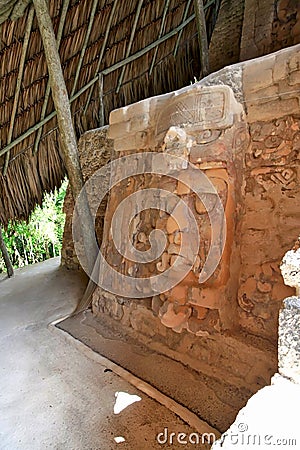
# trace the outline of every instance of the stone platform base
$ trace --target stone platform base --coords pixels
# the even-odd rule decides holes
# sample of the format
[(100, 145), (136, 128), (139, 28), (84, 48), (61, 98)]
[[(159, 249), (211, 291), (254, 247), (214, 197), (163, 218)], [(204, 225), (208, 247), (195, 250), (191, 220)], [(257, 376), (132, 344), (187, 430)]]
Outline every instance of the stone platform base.
[(210, 425), (222, 432), (233, 422), (239, 409), (244, 406), (252, 394), (247, 388), (233, 386), (228, 383), (217, 378), (194, 370), (162, 353), (153, 350), (136, 339), (133, 332), (129, 332), (127, 328), (106, 316), (95, 318), (89, 310), (63, 321), (57, 326), (99, 353), (153, 386), (163, 393), (189, 409)]

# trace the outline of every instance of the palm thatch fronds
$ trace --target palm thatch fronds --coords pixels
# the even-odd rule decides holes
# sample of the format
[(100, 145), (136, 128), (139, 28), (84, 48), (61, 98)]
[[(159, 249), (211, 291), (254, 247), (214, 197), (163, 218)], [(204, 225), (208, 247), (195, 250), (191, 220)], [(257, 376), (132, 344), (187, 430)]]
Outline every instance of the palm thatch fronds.
[[(71, 110), (77, 135), (108, 122), (108, 117), (111, 110), (142, 99), (179, 88), (189, 83), (201, 74), (198, 42), (193, 0), (49, 0), (50, 13), (57, 38), (63, 71), (71, 103)], [(54, 107), (49, 87), (47, 66), (37, 20), (30, 5), (22, 17), (16, 21), (6, 20), (0, 26), (0, 220), (5, 226), (10, 219), (27, 219), (34, 206), (41, 203), (43, 193), (59, 186), (65, 174)], [(206, 0), (204, 4), (208, 38), (210, 39), (217, 16), (219, 0)], [(15, 5), (13, 1), (6, 2)]]

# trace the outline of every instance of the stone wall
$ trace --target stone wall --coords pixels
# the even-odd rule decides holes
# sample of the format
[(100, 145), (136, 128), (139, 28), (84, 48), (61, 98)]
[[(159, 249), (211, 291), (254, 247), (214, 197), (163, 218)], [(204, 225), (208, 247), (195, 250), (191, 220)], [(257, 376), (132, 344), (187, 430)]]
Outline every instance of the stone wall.
[[(240, 322), (245, 329), (270, 339), (276, 339), (278, 311), (282, 299), (291, 294), (291, 290), (283, 285), (279, 268), (279, 264), (284, 254), (291, 246), (298, 235), (300, 202), (299, 193), (299, 167), (300, 131), (299, 98), (297, 93), (300, 83), (300, 62), (299, 45), (290, 50), (285, 50), (245, 65), (243, 71), (245, 103), (247, 110), (247, 117), (251, 139), (251, 143), (245, 155), (245, 193), (244, 202), (245, 214), (242, 223), (241, 232), (244, 237), (241, 258), (242, 265), (239, 297), (240, 313)], [(254, 252), (253, 248), (259, 241), (259, 245)]]
[(279, 314), (278, 363), (278, 372), (272, 378), (270, 386), (266, 386), (249, 399), (245, 407), (240, 410), (231, 426), (212, 447), (213, 450), (219, 449), (228, 450), (237, 445), (239, 449), (257, 448), (264, 447), (277, 443), (284, 444), (286, 448), (294, 448), (299, 440), (298, 424), (294, 411), (298, 406), (298, 400), (300, 392), (300, 299), (300, 238), (298, 238), (293, 248), (285, 254), (280, 268), (286, 285), (296, 288), (296, 296), (285, 298)]
[(300, 5), (298, 0), (278, 0), (274, 2), (273, 0), (245, 0), (245, 6), (243, 28), (241, 47), (240, 59), (244, 60), (264, 55), (292, 45), (300, 43)]
[(211, 72), (215, 71), (227, 65), (259, 57), (287, 47), (300, 43), (300, 5), (299, 0), (222, 0), (219, 15), (212, 37), (210, 45), (210, 60)]
[[(108, 127), (103, 127), (98, 129), (86, 132), (81, 137), (78, 144), (78, 148), (84, 179), (85, 181), (100, 168), (110, 161), (113, 151), (113, 142), (107, 138), (107, 131)], [(64, 206), (63, 210), (66, 215), (61, 258), (61, 264), (70, 269), (79, 269), (80, 265), (75, 252), (72, 235), (72, 221), (74, 205), (74, 201), (69, 188), (68, 188), (64, 203)], [(102, 240), (104, 216), (105, 214), (107, 199), (101, 203), (96, 219), (96, 232), (99, 245), (101, 245)]]
[(245, 0), (222, 0), (221, 3), (217, 21), (212, 36), (209, 48), (209, 55), (210, 71), (213, 72), (222, 68), (227, 65), (233, 64), (240, 61), (240, 53), (244, 14)]
[[(98, 287), (93, 296), (93, 311), (102, 321), (107, 314), (149, 346), (185, 363), (199, 371), (226, 381), (239, 389), (248, 389), (252, 392), (267, 384), (277, 368), (278, 313), (283, 299), (294, 293), (293, 289), (284, 285), (279, 267), (282, 257), (298, 237), (300, 204), (299, 179), (300, 116), (299, 111), (300, 63), (300, 45), (257, 60), (226, 68), (198, 83), (173, 93), (146, 100), (111, 113), (109, 136), (113, 139), (117, 157), (151, 152), (139, 175), (124, 180), (111, 190), (106, 215), (102, 251), (106, 259), (123, 278), (110, 278), (110, 293)], [(187, 212), (176, 208), (168, 212), (151, 209), (140, 210), (135, 196), (118, 217), (118, 234), (125, 243), (129, 237), (133, 247), (143, 253), (150, 249), (149, 233), (155, 229), (163, 230), (167, 238), (167, 246), (159, 259), (139, 265), (118, 252), (112, 239), (111, 224), (115, 210), (126, 197), (146, 188), (169, 191), (187, 203), (202, 239), (199, 250), (189, 228), (191, 220)], [(180, 259), (179, 271), (190, 264), (190, 269), (181, 282), (168, 290), (154, 295), (150, 288), (141, 299), (130, 298), (130, 288), (139, 286), (138, 278), (148, 278), (166, 272)], [(177, 155), (184, 159), (180, 166), (164, 167), (153, 160), (153, 155)], [(190, 187), (198, 176), (198, 171), (206, 175), (215, 189), (207, 184), (199, 199)], [(202, 277), (212, 246), (215, 259), (223, 255), (211, 277)], [(227, 223), (227, 234), (225, 245), (221, 222), (216, 220), (223, 208)], [(159, 205), (170, 205), (173, 199), (153, 192)], [(220, 225), (213, 238), (210, 223), (211, 218)], [(187, 171), (189, 163), (193, 164), (194, 172)], [(186, 248), (183, 256), (180, 252), (181, 247)], [(109, 279), (109, 271), (102, 278)], [(171, 176), (178, 174), (179, 180)]]

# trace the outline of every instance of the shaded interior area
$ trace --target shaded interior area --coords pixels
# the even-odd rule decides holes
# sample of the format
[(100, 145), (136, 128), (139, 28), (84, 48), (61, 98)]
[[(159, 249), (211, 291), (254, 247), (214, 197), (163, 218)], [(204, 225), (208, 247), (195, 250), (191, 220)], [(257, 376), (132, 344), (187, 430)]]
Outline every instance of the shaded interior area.
[[(0, 443), (9, 450), (51, 448), (75, 450), (125, 448), (136, 450), (161, 448), (160, 435), (166, 448), (191, 447), (209, 431), (234, 433), (241, 422), (262, 432), (259, 421), (278, 400), (278, 415), (289, 432), (281, 406), (298, 398), (300, 377), (299, 362), (299, 323), (300, 123), (299, 102), (300, 80), (300, 3), (294, 0), (127, 0), (50, 0), (0, 0), (0, 247), (10, 279), (0, 274), (0, 333), (2, 373)], [(17, 270), (14, 277), (3, 237), (13, 223), (28, 220), (46, 193), (60, 187), (67, 173), (70, 182), (64, 202), (65, 220), (61, 261), (57, 258)], [(227, 438), (212, 448), (231, 448)], [(180, 433), (194, 439), (179, 443)], [(46, 256), (57, 255), (54, 240), (51, 250)], [(275, 411), (271, 412), (264, 424), (270, 425)], [(210, 448), (207, 438), (200, 448)], [(85, 185), (86, 196), (79, 193)]]

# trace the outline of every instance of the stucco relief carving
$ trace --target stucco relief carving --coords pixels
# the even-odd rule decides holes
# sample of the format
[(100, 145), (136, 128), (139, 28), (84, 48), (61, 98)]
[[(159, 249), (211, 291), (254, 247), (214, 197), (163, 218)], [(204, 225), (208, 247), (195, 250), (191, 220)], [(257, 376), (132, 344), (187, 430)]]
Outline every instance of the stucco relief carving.
[[(111, 191), (106, 217), (108, 224), (115, 209), (125, 196), (145, 188), (166, 189), (187, 203), (193, 212), (202, 241), (196, 253), (193, 245), (194, 239), (188, 236), (191, 256), (195, 258), (188, 274), (180, 283), (167, 291), (146, 300), (140, 308), (134, 300), (123, 306), (123, 299), (116, 299), (124, 310), (126, 324), (137, 307), (139, 318), (147, 311), (147, 318), (152, 317), (162, 335), (170, 334), (166, 327), (178, 332), (186, 330), (197, 335), (213, 334), (228, 328), (239, 327), (251, 335), (276, 342), (278, 313), (282, 299), (293, 293), (291, 288), (284, 285), (279, 268), (280, 260), (299, 234), (299, 186), (300, 170), (299, 165), (300, 131), (299, 100), (296, 87), (299, 83), (299, 49), (295, 48), (255, 61), (251, 61), (210, 76), (199, 83), (171, 93), (136, 103), (111, 113), (109, 134), (119, 157), (134, 153), (146, 153), (181, 156), (182, 160), (177, 167), (180, 175), (178, 180), (170, 179), (167, 171), (163, 177), (147, 173), (128, 180)], [(151, 274), (167, 274), (168, 269), (174, 265), (185, 234), (164, 211), (149, 210), (137, 214), (130, 227), (133, 245), (142, 252), (150, 249), (149, 235), (153, 229), (160, 229), (165, 233), (167, 243), (160, 257), (153, 262), (139, 265), (118, 255), (113, 246), (108, 232), (104, 238), (104, 251), (113, 266), (132, 277), (147, 277)], [(211, 180), (222, 202), (227, 223), (227, 236), (223, 256), (212, 276), (204, 282), (199, 281), (211, 245), (211, 232), (208, 214), (218, 210), (214, 193), (204, 193), (205, 205), (191, 192), (187, 166), (191, 163)], [(167, 197), (161, 196), (157, 203), (164, 205)], [(213, 249), (218, 253), (221, 249), (219, 244)]]
[[(250, 125), (251, 144), (245, 155), (245, 190), (246, 194), (244, 199), (245, 213), (242, 229), (243, 238), (241, 279), (238, 297), (241, 324), (250, 331), (270, 338), (277, 328), (277, 319), (281, 300), (285, 297), (292, 294), (292, 290), (284, 284), (280, 273), (279, 266), (285, 248), (299, 222), (298, 206), (299, 198), (299, 175), (300, 121), (297, 116), (288, 116), (267, 122), (259, 121)], [(254, 242), (257, 242), (257, 255), (250, 253)]]
[[(194, 264), (185, 279), (169, 291), (159, 295), (154, 304), (163, 325), (179, 332), (185, 329), (198, 335), (218, 332), (222, 329), (230, 328), (234, 319), (234, 303), (228, 306), (228, 296), (236, 294), (236, 282), (233, 278), (230, 269), (230, 261), (235, 250), (234, 241), (234, 232), (236, 224), (236, 210), (240, 195), (242, 178), (243, 153), (249, 144), (249, 135), (242, 106), (236, 100), (231, 89), (227, 86), (202, 87), (195, 85), (176, 93), (148, 100), (112, 113), (109, 136), (115, 140), (115, 147), (123, 156), (127, 150), (139, 151), (143, 150), (168, 153), (183, 158), (179, 181), (174, 181), (166, 175), (160, 178), (146, 174), (143, 178), (128, 181), (127, 194), (147, 186), (170, 190), (187, 203), (196, 219), (201, 239), (201, 244), (194, 259)], [(153, 211), (137, 215), (132, 231), (133, 243), (137, 249), (146, 251), (149, 247), (148, 235), (152, 228), (163, 229), (167, 237), (167, 245), (161, 257), (153, 264), (145, 264), (143, 268), (124, 260), (121, 262), (115, 253), (111, 242), (107, 253), (113, 262), (119, 261), (119, 269), (135, 276), (145, 276), (155, 273), (162, 273), (173, 265), (179, 253), (184, 230), (180, 230), (174, 219), (163, 211), (159, 213)], [(220, 220), (220, 213), (216, 194), (218, 195), (224, 208), (227, 225), (227, 238), (221, 261), (210, 278), (202, 284), (199, 276), (207, 259), (212, 240), (210, 219)], [(215, 188), (216, 193), (205, 193), (205, 205), (189, 187), (191, 183), (189, 172), (185, 170), (189, 161), (207, 176)], [(115, 203), (117, 197), (120, 202), (124, 193), (120, 191), (111, 195), (111, 203)], [(221, 242), (212, 249), (217, 259), (223, 249)], [(190, 235), (190, 252), (193, 253), (193, 237)], [(117, 204), (110, 204), (109, 208), (115, 209)], [(145, 140), (139, 140), (142, 134)], [(121, 135), (123, 140), (123, 148), (121, 144)]]

